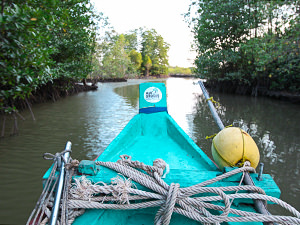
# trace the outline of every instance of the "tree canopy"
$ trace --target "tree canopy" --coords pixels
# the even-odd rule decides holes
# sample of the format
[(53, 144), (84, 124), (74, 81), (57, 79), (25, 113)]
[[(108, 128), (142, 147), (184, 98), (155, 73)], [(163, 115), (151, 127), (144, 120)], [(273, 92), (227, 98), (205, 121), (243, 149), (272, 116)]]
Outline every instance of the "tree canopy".
[(8, 113), (16, 110), (15, 104), (18, 100), (26, 99), (36, 88), (58, 79), (73, 79), (78, 80), (86, 77), (92, 70), (92, 56), (95, 50), (97, 22), (102, 19), (101, 15), (96, 15), (90, 0), (70, 0), (66, 1), (56, 0), (47, 1), (37, 0), (25, 0), (14, 1), (8, 0), (2, 2), (0, 19), (1, 25), (0, 40), (1, 38), (0, 62), (0, 111)]
[(130, 61), (130, 59), (127, 54), (125, 50), (126, 42), (124, 35), (120, 34), (109, 50), (104, 54), (102, 62), (103, 66), (103, 68), (102, 72), (104, 76), (115, 77), (123, 77), (126, 75)]
[[(153, 29), (148, 30), (143, 28), (140, 28), (124, 34), (118, 34), (113, 30), (107, 32), (104, 38), (100, 41), (99, 50), (96, 55), (98, 67), (97, 73), (93, 73), (93, 76), (108, 77), (112, 76), (115, 77), (125, 77), (147, 75), (145, 76), (154, 75), (168, 74), (168, 56), (167, 54), (169, 46), (157, 32)], [(121, 53), (122, 55), (122, 62), (117, 60)], [(119, 69), (119, 67), (123, 67), (122, 74)], [(122, 43), (120, 46), (120, 37), (122, 39)]]
[(299, 0), (287, 1), (274, 0), (270, 1), (262, 0), (252, 0), (248, 1), (238, 0), (195, 0), (190, 7), (191, 10), (186, 15), (193, 29), (195, 44), (198, 54), (195, 63), (197, 67), (197, 74), (210, 80), (234, 80), (242, 84), (256, 86), (261, 85), (273, 90), (288, 90), (294, 92), (300, 91), (299, 34)]
[[(158, 35), (157, 32), (153, 29), (149, 30), (147, 30), (142, 33), (142, 47), (141, 51), (142, 57), (146, 59), (148, 57), (152, 60), (152, 65), (150, 69), (150, 74), (152, 75), (167, 74), (168, 72), (168, 57), (167, 53), (169, 48), (169, 44), (168, 44), (163, 40), (162, 36)], [(144, 65), (148, 65), (145, 61)]]

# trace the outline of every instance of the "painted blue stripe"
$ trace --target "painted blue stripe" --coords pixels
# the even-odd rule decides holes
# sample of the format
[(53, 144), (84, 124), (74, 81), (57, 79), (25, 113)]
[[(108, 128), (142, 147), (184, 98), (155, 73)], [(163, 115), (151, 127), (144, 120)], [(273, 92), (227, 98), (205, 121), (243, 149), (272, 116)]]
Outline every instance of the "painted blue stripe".
[(159, 112), (163, 112), (164, 111), (168, 112), (167, 109), (167, 107), (149, 107), (145, 108), (141, 108), (139, 109), (139, 113), (143, 113), (147, 114)]

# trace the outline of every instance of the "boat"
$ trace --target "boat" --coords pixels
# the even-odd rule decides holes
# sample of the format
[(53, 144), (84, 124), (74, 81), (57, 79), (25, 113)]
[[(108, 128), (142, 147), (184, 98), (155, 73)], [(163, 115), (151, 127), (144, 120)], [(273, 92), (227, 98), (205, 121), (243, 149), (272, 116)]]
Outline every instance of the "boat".
[[(244, 165), (239, 168), (235, 167), (226, 167), (222, 170), (207, 156), (181, 128), (168, 113), (167, 105), (166, 88), (163, 83), (141, 83), (139, 89), (140, 93), (139, 102), (139, 113), (135, 115), (121, 132), (95, 160), (84, 160), (80, 162), (70, 158), (71, 145), (68, 141), (64, 152), (54, 155), (48, 154), (44, 157), (55, 161), (45, 174), (43, 180), (44, 189), (36, 206), (28, 220), (27, 224), (56, 224), (57, 220), (62, 224), (84, 225), (111, 224), (129, 225), (164, 224), (242, 224), (247, 221), (253, 224), (266, 224), (271, 221), (289, 224), (300, 224), (300, 215), (298, 211), (280, 200), (280, 190), (270, 174), (255, 173), (255, 169), (248, 165)], [(293, 216), (278, 216), (270, 215), (268, 211), (262, 213), (257, 205), (275, 204), (274, 202), (292, 212)], [(241, 183), (246, 176), (252, 183)]]

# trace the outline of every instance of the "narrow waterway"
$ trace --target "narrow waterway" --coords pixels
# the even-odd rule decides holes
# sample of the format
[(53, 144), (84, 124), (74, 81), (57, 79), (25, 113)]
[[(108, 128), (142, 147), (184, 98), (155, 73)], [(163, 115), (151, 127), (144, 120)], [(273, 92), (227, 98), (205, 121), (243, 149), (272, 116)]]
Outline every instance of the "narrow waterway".
[[(130, 80), (124, 83), (109, 83), (99, 84), (98, 91), (82, 93), (53, 102), (40, 104), (32, 107), (37, 121), (32, 121), (29, 110), (22, 113), (26, 120), (18, 120), (19, 136), (9, 136), (12, 121), (6, 121), (6, 137), (0, 140), (0, 224), (24, 224), (35, 204), (42, 190), (41, 178), (52, 162), (41, 159), (44, 152), (54, 153), (62, 151), (67, 140), (72, 141), (72, 157), (78, 159), (93, 159), (106, 148), (113, 138), (115, 138), (128, 122), (138, 111), (138, 84), (146, 81), (140, 80)], [(282, 199), (291, 204), (299, 210), (300, 206), (299, 196), (300, 192), (300, 141), (298, 136), (300, 132), (300, 106), (268, 98), (253, 98), (246, 96), (238, 96), (211, 92), (210, 94), (220, 105), (218, 112), (224, 124), (238, 126), (250, 133), (258, 145), (261, 155), (261, 162), (265, 162), (265, 173), (271, 174), (282, 191)], [(206, 140), (205, 137), (218, 132), (218, 128), (215, 124), (199, 87), (193, 83), (198, 80), (178, 78), (169, 78), (159, 81), (166, 83), (168, 107), (169, 113), (202, 150), (211, 157), (210, 147), (211, 139)], [(288, 214), (284, 211), (275, 207), (270, 207), (273, 213)]]

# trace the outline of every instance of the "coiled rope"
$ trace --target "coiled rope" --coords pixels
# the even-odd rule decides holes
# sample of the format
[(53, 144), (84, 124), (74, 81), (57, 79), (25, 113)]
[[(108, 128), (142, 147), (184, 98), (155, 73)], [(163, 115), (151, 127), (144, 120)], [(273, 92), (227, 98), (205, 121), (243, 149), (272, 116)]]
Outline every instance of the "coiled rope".
[[(73, 210), (84, 209), (120, 209), (124, 210), (128, 209), (139, 209), (153, 207), (160, 207), (154, 219), (154, 223), (168, 225), (170, 222), (173, 212), (180, 214), (204, 224), (219, 224), (223, 222), (276, 222), (284, 224), (300, 224), (300, 213), (293, 207), (279, 199), (266, 195), (262, 188), (250, 185), (221, 187), (208, 187), (206, 186), (239, 173), (250, 172), (255, 172), (254, 168), (246, 166), (231, 171), (211, 179), (190, 187), (180, 188), (180, 184), (174, 183), (167, 185), (161, 178), (166, 163), (161, 159), (156, 160), (153, 166), (150, 166), (138, 161), (132, 161), (130, 156), (122, 155), (120, 160), (116, 162), (96, 162), (96, 164), (109, 168), (117, 172), (122, 175), (114, 178), (110, 186), (101, 182), (94, 184), (83, 176), (79, 179), (75, 180), (75, 184), (70, 188), (70, 196), (68, 202), (68, 208)], [(241, 198), (258, 199), (266, 201), (271, 201), (279, 205), (289, 211), (294, 216), (286, 216), (264, 215), (258, 213), (248, 212), (231, 208), (231, 202), (237, 198)], [(140, 190), (134, 187), (131, 181), (135, 181), (151, 190), (151, 192)], [(212, 194), (215, 196), (197, 197), (192, 196), (204, 193)], [(209, 212), (210, 209), (222, 212), (221, 215), (214, 215)], [(212, 203), (214, 201), (222, 201), (224, 206), (217, 205)], [(239, 191), (249, 191), (257, 193), (236, 193)], [(140, 200), (140, 203), (131, 203), (132, 200)], [(233, 194), (226, 194), (227, 191), (237, 192)], [(116, 202), (116, 204), (106, 203), (112, 201)], [(228, 215), (233, 213), (235, 216)], [(100, 194), (105, 196), (98, 196)]]

